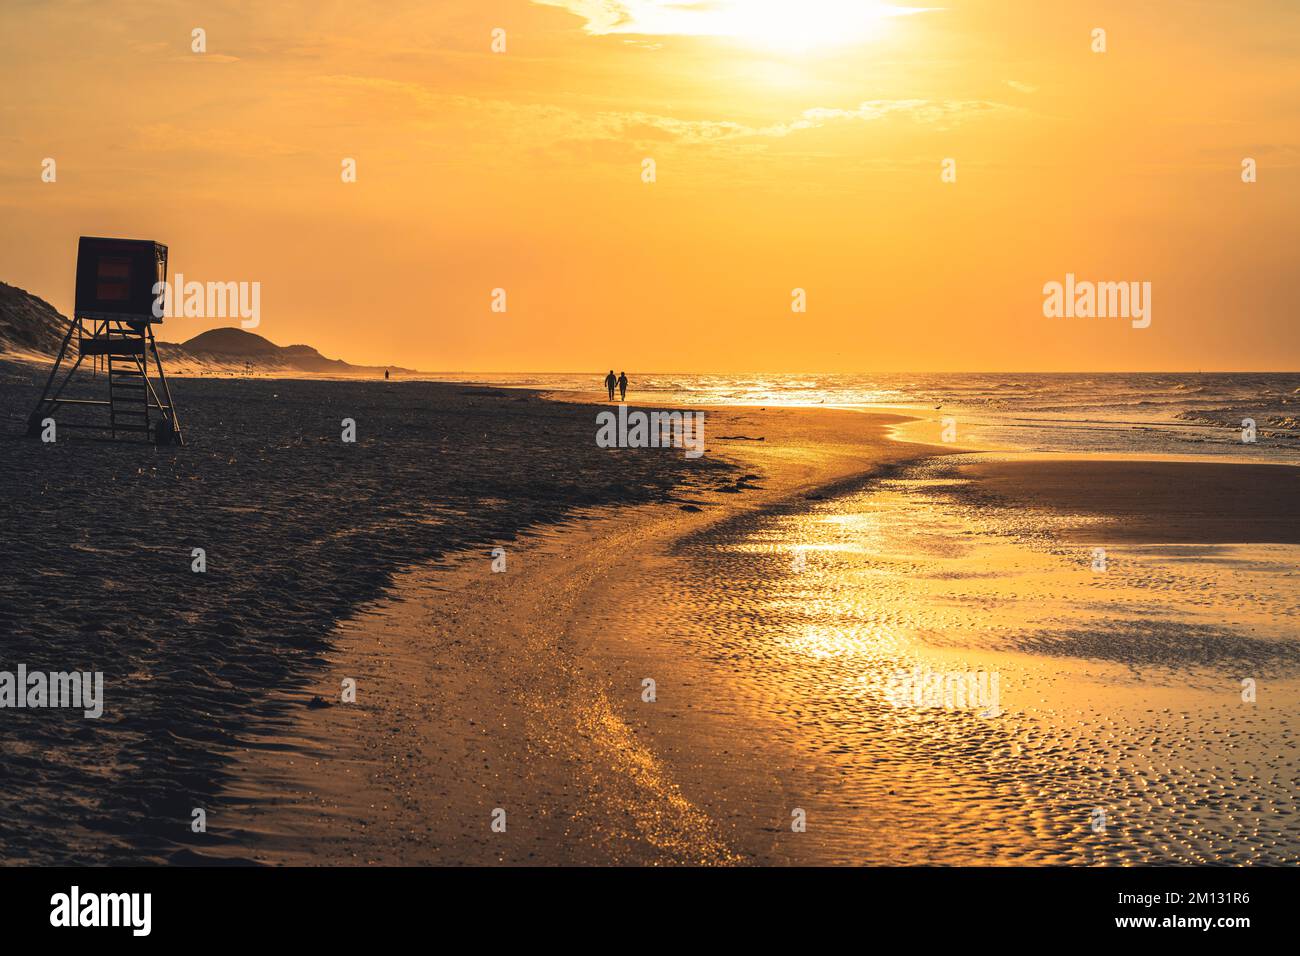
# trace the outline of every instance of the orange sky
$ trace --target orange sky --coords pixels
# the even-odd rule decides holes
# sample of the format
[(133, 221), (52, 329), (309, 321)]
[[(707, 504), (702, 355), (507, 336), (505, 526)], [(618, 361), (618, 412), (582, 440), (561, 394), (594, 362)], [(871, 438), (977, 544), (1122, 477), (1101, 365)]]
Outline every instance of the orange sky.
[[(0, 278), (69, 309), (79, 234), (155, 238), (170, 245), (172, 266), (190, 279), (262, 283), (260, 333), (281, 344), (309, 342), (331, 357), (436, 370), (784, 371), (1300, 369), (1293, 282), (1300, 271), (1300, 8), (1292, 0), (1047, 3), (1036, 0), (955, 1), (906, 16), (866, 0), (474, 0), (427, 2), (48, 2), (0, 6)], [(1152, 283), (1152, 326), (1138, 330), (1122, 319), (1044, 319), (1042, 286), (1070, 272), (1082, 279)], [(160, 337), (176, 341), (229, 321), (172, 319)], [(358, 183), (340, 182), (342, 158), (358, 160)], [(1242, 158), (1258, 160), (1258, 183), (1241, 183)], [(495, 287), (507, 289), (507, 314), (488, 310)], [(207, 54), (190, 52), (194, 27), (207, 30)], [(1107, 53), (1092, 53), (1092, 28), (1107, 29)], [(807, 313), (790, 312), (793, 288), (807, 290)], [(940, 181), (942, 159), (956, 160), (957, 183)], [(57, 160), (57, 182), (41, 182), (43, 158)], [(506, 53), (491, 52), (492, 29), (506, 30)], [(644, 158), (656, 160), (657, 182), (641, 182)]]

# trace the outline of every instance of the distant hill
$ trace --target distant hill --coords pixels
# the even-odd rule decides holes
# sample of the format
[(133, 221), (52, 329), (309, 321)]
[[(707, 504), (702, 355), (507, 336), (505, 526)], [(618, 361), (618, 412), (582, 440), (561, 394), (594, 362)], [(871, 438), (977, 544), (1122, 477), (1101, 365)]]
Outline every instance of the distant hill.
[(263, 337), (240, 328), (221, 328), (203, 332), (184, 342), (179, 346), (194, 354), (208, 354), (226, 356), (271, 356), (277, 354), (281, 348)]
[[(239, 328), (221, 328), (204, 332), (180, 344), (158, 343), (166, 362), (170, 357), (183, 362), (194, 362), (239, 368), (250, 362), (258, 371), (279, 370), (333, 374), (353, 374), (382, 371), (382, 367), (376, 368), (352, 365), (342, 360), (325, 358), (313, 347), (306, 345), (279, 346), (261, 336)], [(395, 371), (410, 371), (403, 369), (391, 369)]]
[[(384, 372), (415, 374), (413, 370), (392, 366), (356, 366), (339, 359), (328, 359), (309, 345), (279, 346), (263, 337), (240, 328), (221, 328), (203, 332), (180, 344), (157, 342), (166, 369), (181, 374), (244, 373), (250, 369), (256, 373), (290, 373), (341, 375), (375, 375)], [(66, 333), (68, 321), (47, 302), (20, 289), (0, 282), (0, 354), (54, 357)]]

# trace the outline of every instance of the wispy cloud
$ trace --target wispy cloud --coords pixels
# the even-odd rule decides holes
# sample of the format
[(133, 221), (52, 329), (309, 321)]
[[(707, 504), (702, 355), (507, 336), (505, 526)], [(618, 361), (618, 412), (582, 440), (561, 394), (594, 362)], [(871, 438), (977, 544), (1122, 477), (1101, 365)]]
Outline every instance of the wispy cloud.
[(893, 117), (906, 118), (921, 124), (948, 127), (975, 117), (1019, 112), (1018, 108), (992, 101), (978, 100), (942, 100), (909, 99), (865, 101), (850, 109), (817, 107), (804, 110), (798, 118), (791, 121), (753, 130), (751, 135), (770, 136), (785, 136), (801, 130), (817, 128), (833, 123), (860, 121), (867, 122), (881, 120)]
[(786, 31), (796, 35), (810, 30), (829, 31), (848, 37), (886, 18), (929, 12), (935, 8), (906, 7), (870, 0), (692, 0), (533, 0), (541, 5), (563, 8), (585, 20), (583, 30), (592, 35), (624, 34), (702, 36), (742, 36), (752, 33), (756, 25), (765, 31)]
[(605, 111), (583, 112), (559, 106), (475, 98), (445, 93), (414, 83), (371, 77), (336, 75), (326, 78), (332, 85), (413, 99), (432, 116), (443, 116), (449, 109), (475, 114), (480, 121), (502, 129), (520, 130), (521, 121), (542, 138), (564, 139), (585, 138), (617, 139), (627, 142), (672, 141), (694, 145), (753, 139), (776, 139), (831, 125), (903, 120), (938, 128), (950, 128), (976, 118), (1024, 112), (1021, 108), (989, 100), (953, 100), (909, 99), (864, 101), (850, 107), (811, 107), (786, 120), (760, 126), (723, 119), (691, 119), (640, 111)]

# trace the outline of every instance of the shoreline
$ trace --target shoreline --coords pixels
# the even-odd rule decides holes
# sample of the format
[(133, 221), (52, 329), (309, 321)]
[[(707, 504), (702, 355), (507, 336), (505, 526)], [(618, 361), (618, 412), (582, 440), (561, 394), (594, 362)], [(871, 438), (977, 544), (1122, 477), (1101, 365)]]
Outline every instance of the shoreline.
[[(910, 445), (891, 436), (903, 419), (869, 414), (878, 459), (855, 470), (847, 446), (817, 464), (770, 443), (734, 443), (741, 469), (768, 469), (757, 494), (693, 515), (650, 504), (539, 532), (512, 554), (511, 571), (493, 580), (486, 556), (461, 555), (449, 568), (419, 567), (404, 571), (387, 597), (338, 631), (326, 671), (307, 693), (332, 694), (339, 675), (354, 672), (374, 696), (354, 704), (299, 711), (293, 726), (242, 751), (236, 776), (242, 819), (231, 835), (256, 839), (237, 854), (261, 863), (492, 864), (978, 863), (1156, 862), (1139, 845), (1113, 857), (1097, 847), (1075, 856), (1055, 832), (1039, 856), (968, 847), (954, 852), (923, 832), (942, 803), (908, 777), (943, 786), (927, 766), (909, 765), (889, 787), (859, 789), (861, 769), (820, 748), (790, 716), (801, 704), (711, 655), (707, 630), (684, 641), (654, 616), (666, 605), (688, 601), (692, 542), (733, 541), (761, 521), (793, 519), (845, 497), (872, 496), (914, 468), (980, 472), (982, 455), (948, 447)], [(998, 666), (1053, 706), (1017, 706), (996, 731), (969, 725), (960, 733), (1032, 752), (1036, 733), (1073, 734), (1052, 715), (1072, 701), (1050, 669), (1064, 667), (1095, 689), (1125, 680), (1124, 673), (1082, 644), (1062, 658), (1038, 645), (1016, 651), (922, 649), (932, 665)], [(740, 409), (733, 424), (757, 426), (778, 417), (827, 424), (828, 409)], [(791, 806), (836, 817), (819, 838), (794, 841), (786, 827)], [(1168, 657), (1156, 657), (1154, 698), (1209, 709), (1222, 703), (1205, 691), (1158, 690)], [(883, 816), (906, 822), (901, 836), (875, 836), (859, 819)], [(1293, 675), (1298, 658), (1285, 643), (1274, 662)], [(967, 798), (997, 805), (996, 788), (983, 792), (969, 780)], [(492, 833), (489, 818), (498, 807), (507, 811), (507, 833)], [(1126, 698), (1096, 689), (1117, 714), (1130, 708)], [(642, 701), (644, 675), (656, 675), (656, 703)], [(1257, 733), (1272, 741), (1277, 713), (1271, 709)], [(794, 428), (808, 446), (836, 444)], [(1297, 684), (1288, 676), (1278, 689), (1295, 700)], [(438, 675), (430, 685), (418, 676), (432, 665)]]
[[(569, 645), (592, 601), (643, 576), (646, 563), (681, 537), (795, 500), (819, 500), (903, 462), (952, 452), (946, 448), (887, 447), (889, 431), (902, 416), (876, 416), (862, 429), (853, 411), (831, 426), (824, 410), (775, 410), (762, 425), (769, 441), (779, 423), (787, 439), (810, 430), (810, 414), (824, 432), (821, 443), (732, 442), (739, 468), (764, 471), (743, 496), (715, 496), (694, 513), (666, 504), (602, 510), (583, 521), (530, 536), (503, 576), (490, 574), (488, 556), (461, 555), (449, 568), (409, 568), (390, 595), (336, 633), (329, 675), (295, 697), (332, 694), (337, 675), (355, 672), (396, 691), (370, 708), (359, 703), (301, 711), (293, 729), (250, 746), (240, 755), (243, 785), (230, 793), (247, 808), (236, 833), (259, 837), (260, 851), (228, 851), (262, 863), (447, 864), (509, 862), (728, 864), (747, 860), (719, 837), (708, 814), (683, 795), (658, 755), (638, 745), (639, 729), (621, 711), (627, 700), (613, 698), (588, 637)], [(529, 663), (563, 675), (563, 686), (526, 687), (529, 676), (504, 665), (494, 678), (510, 689), (486, 685), (464, 658), (484, 665), (522, 652)], [(449, 727), (413, 675), (435, 662), (435, 669), (456, 668), (437, 683), (458, 701)], [(522, 808), (519, 839), (495, 840), (486, 825), (490, 812), (504, 802)], [(729, 426), (759, 426), (752, 409), (730, 409)], [(341, 741), (349, 741), (346, 786), (333, 770)], [(372, 727), (404, 720), (402, 736), (385, 738)], [(440, 822), (433, 836), (402, 837), (428, 820)], [(439, 620), (455, 620), (456, 629), (438, 644)], [(557, 797), (542, 805), (528, 797), (534, 788)], [(559, 619), (532, 620), (541, 609), (559, 610)], [(498, 789), (493, 791), (477, 771), (479, 759)], [(421, 796), (422, 781), (437, 791), (437, 802)], [(857, 436), (832, 443), (825, 438), (847, 431)], [(521, 696), (531, 702), (522, 710), (510, 702)], [(464, 759), (441, 765), (454, 752)], [(304, 838), (318, 842), (304, 853)], [(295, 794), (286, 804), (276, 793)]]

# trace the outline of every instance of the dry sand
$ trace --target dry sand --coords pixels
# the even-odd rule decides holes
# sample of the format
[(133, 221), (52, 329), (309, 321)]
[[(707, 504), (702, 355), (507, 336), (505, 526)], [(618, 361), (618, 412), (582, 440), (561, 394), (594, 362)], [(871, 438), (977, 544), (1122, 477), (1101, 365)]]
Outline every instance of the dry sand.
[[(182, 860), (197, 842), (189, 827), (193, 808), (207, 807), (222, 784), (231, 748), (283, 713), (279, 695), (318, 674), (335, 625), (382, 595), (402, 568), (512, 540), (519, 533), (609, 503), (677, 502), (737, 482), (722, 462), (596, 448), (592, 410), (542, 400), (534, 394), (424, 383), (178, 380), (171, 384), (190, 438), (184, 449), (101, 442), (63, 432), (52, 445), (20, 437), (46, 370), (0, 361), (0, 621), (6, 669), (104, 671), (106, 711), (97, 721), (63, 710), (0, 710), (0, 857), (9, 862), (86, 863)], [(356, 443), (341, 442), (343, 418), (356, 421)], [(206, 573), (192, 572), (194, 548), (205, 549)], [(202, 849), (222, 839), (215, 824)]]

